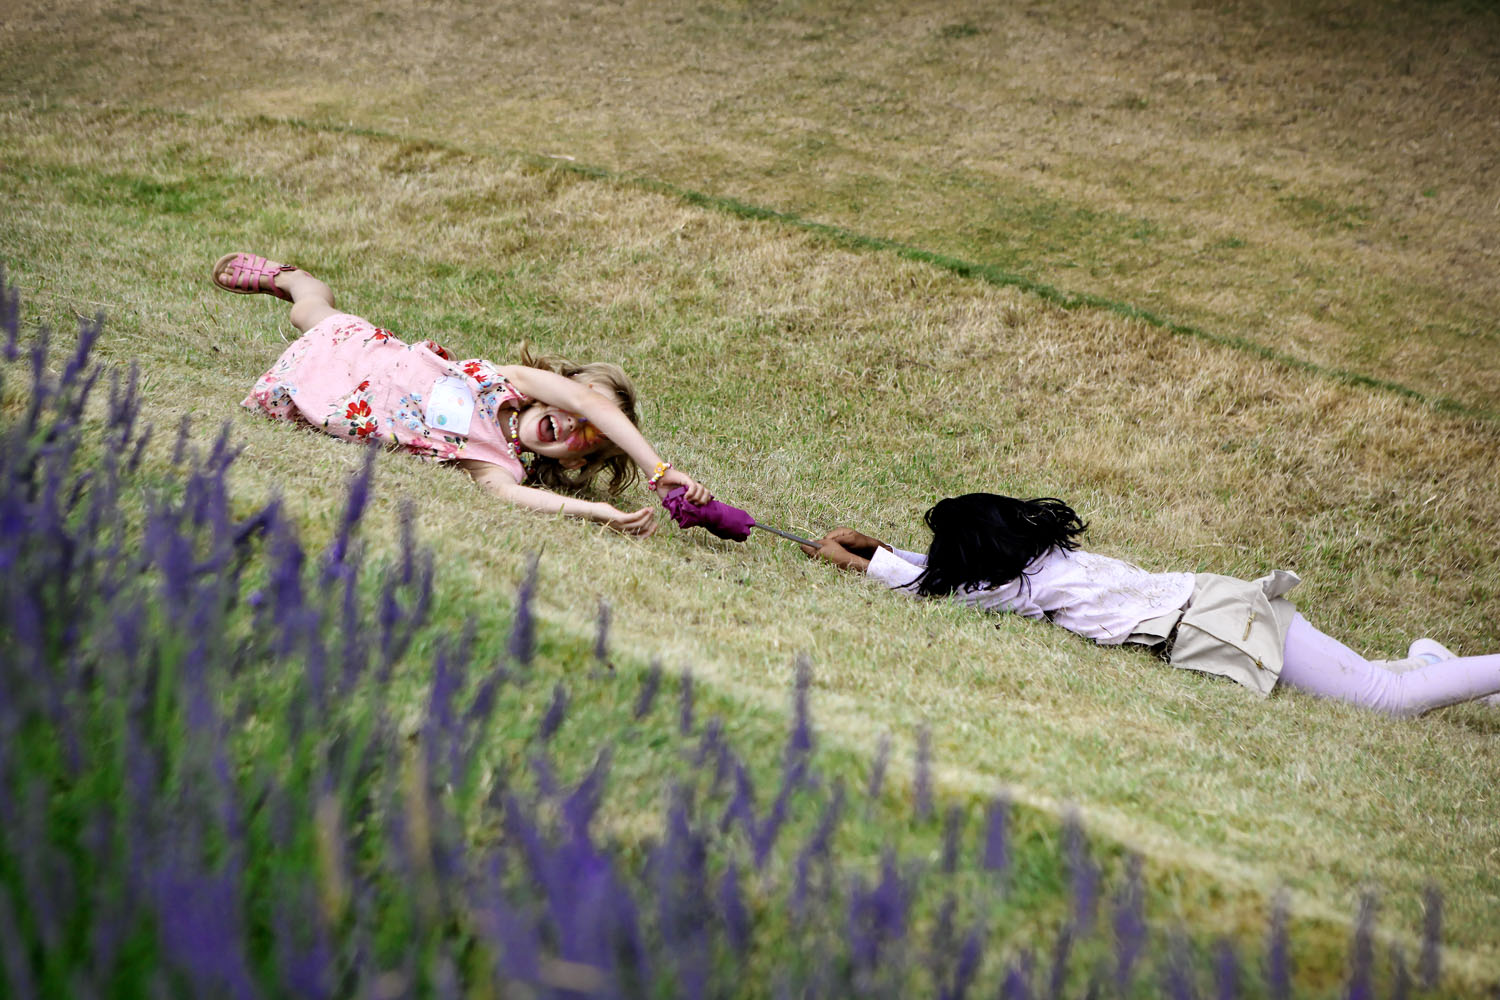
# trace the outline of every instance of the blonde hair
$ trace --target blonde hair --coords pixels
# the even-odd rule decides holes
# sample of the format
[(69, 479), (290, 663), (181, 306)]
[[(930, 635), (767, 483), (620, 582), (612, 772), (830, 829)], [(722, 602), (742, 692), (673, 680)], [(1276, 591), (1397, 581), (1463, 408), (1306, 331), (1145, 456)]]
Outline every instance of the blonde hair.
[[(606, 439), (605, 444), (586, 458), (586, 464), (577, 469), (566, 469), (555, 459), (537, 456), (532, 460), (529, 477), (548, 489), (578, 492), (591, 488), (595, 478), (605, 471), (611, 473), (606, 490), (611, 495), (617, 495), (638, 478), (639, 472), (634, 463), (615, 443)], [(636, 390), (633, 382), (620, 366), (606, 362), (580, 364), (558, 357), (533, 354), (529, 343), (523, 342), (519, 350), (519, 365), (549, 371), (577, 381), (589, 384), (609, 396), (631, 423), (639, 426), (636, 405)]]

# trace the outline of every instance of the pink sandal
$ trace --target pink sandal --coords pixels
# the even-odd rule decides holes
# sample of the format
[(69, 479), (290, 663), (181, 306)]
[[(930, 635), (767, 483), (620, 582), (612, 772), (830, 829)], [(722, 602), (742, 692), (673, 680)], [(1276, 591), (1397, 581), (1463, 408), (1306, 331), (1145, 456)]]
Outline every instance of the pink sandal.
[[(224, 255), (214, 266), (211, 272), (212, 281), (221, 289), (238, 294), (270, 294), (287, 301), (292, 301), (292, 296), (276, 285), (274, 279), (277, 274), (298, 270), (294, 266), (281, 264), (253, 254), (237, 252)], [(222, 276), (226, 268), (230, 269), (227, 278)]]

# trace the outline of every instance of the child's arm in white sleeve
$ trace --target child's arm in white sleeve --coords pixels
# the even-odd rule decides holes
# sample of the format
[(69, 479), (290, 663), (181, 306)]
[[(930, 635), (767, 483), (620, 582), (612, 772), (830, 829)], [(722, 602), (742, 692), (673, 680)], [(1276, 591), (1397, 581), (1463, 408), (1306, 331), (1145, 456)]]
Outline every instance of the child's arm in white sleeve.
[(865, 568), (866, 574), (889, 588), (915, 594), (913, 585), (925, 570), (925, 557), (893, 548), (877, 547)]

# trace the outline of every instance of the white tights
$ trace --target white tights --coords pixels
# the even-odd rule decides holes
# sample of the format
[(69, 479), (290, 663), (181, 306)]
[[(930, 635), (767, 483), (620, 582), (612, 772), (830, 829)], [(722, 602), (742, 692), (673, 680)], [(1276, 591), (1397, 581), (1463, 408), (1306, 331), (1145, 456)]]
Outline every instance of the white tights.
[(1301, 614), (1296, 614), (1287, 634), (1281, 681), (1297, 689), (1328, 698), (1345, 701), (1395, 716), (1414, 716), (1431, 709), (1500, 692), (1500, 655), (1465, 657), (1437, 662), (1400, 674), (1365, 659), (1345, 645), (1314, 628)]

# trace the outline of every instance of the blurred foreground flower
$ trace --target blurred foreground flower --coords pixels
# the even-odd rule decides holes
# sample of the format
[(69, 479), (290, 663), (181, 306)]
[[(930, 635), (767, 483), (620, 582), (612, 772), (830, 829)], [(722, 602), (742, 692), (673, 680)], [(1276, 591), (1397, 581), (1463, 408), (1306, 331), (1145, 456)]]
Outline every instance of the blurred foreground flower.
[[(1198, 964), (1146, 927), (1141, 864), (1131, 860), (1106, 933), (1092, 927), (1104, 869), (1073, 821), (1044, 879), (1058, 888), (1041, 906), (1068, 915), (1031, 940), (997, 936), (1022, 875), (1013, 806), (1002, 796), (989, 802), (983, 824), (966, 823), (963, 801), (944, 802), (942, 834), (928, 852), (904, 856), (900, 845), (934, 835), (930, 731), (920, 729), (911, 791), (885, 788), (890, 739), (882, 739), (860, 808), (851, 808), (847, 781), (822, 773), (811, 715), (812, 667), (799, 659), (783, 746), (735, 746), (736, 720), (696, 721), (710, 699), (684, 670), (675, 719), (652, 712), (664, 670), (653, 663), (634, 698), (608, 689), (605, 604), (593, 646), (573, 663), (549, 663), (537, 645), (537, 561), (528, 562), (504, 652), (477, 664), (473, 627), (455, 637), (433, 625), (433, 559), (415, 546), (409, 510), (400, 517), (398, 552), (377, 563), (362, 548), (359, 531), (371, 498), (372, 461), (351, 478), (344, 513), (327, 550), (309, 556), (280, 504), (235, 504), (226, 478), (237, 453), (225, 431), (201, 449), (184, 426), (169, 457), (149, 454), (135, 375), (105, 379), (87, 359), (101, 326), (87, 322), (55, 374), (46, 334), (22, 338), (16, 300), (0, 279), (6, 365), (0, 373), (0, 729), (0, 970), (5, 996), (539, 996), (903, 996), (1194, 995), (1201, 976), (1222, 996), (1292, 989), (1285, 912), (1276, 910), (1262, 983), (1252, 984), (1228, 947)], [(634, 774), (659, 766), (670, 775), (657, 815), (607, 807), (608, 774), (621, 761)], [(1350, 993), (1367, 993), (1375, 976), (1370, 906), (1353, 941)], [(1422, 984), (1436, 989), (1442, 904), (1433, 890), (1419, 968)], [(591, 690), (621, 705), (619, 731), (591, 732), (580, 720)], [(507, 698), (541, 716), (512, 746), (495, 746)], [(420, 668), (422, 723), (413, 729), (392, 692)], [(568, 744), (598, 740), (583, 764)], [(880, 815), (884, 846), (867, 842)]]

